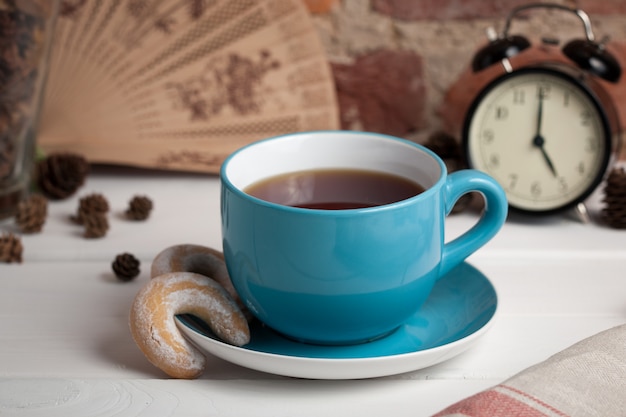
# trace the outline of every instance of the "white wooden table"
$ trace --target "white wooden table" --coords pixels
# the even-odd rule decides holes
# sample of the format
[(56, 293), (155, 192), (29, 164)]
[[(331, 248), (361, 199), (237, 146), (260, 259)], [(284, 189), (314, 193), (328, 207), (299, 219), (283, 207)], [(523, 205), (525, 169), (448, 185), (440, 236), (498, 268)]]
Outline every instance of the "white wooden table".
[[(370, 380), (334, 381), (293, 379), (249, 370), (215, 358), (209, 358), (209, 367), (201, 380), (171, 380), (147, 361), (132, 341), (127, 324), (129, 308), (136, 291), (148, 281), (150, 261), (162, 249), (176, 243), (197, 243), (219, 248), (219, 180), (214, 176), (152, 172), (123, 168), (96, 168), (78, 194), (65, 201), (50, 203), (48, 220), (41, 234), (23, 236), (24, 256), (23, 264), (0, 264), (0, 416), (239, 416), (381, 416), (428, 416), (465, 397), (496, 384), (580, 340), (626, 321), (626, 232), (558, 217), (535, 222), (511, 218), (496, 238), (467, 260), (492, 280), (500, 299), (494, 326), (470, 350), (446, 362), (406, 374)], [(95, 192), (105, 194), (111, 206), (109, 233), (104, 238), (87, 240), (81, 236), (82, 229), (67, 219), (76, 211), (79, 197)], [(117, 254), (130, 251), (143, 262), (140, 277), (124, 284), (114, 278), (110, 265)], [(130, 199), (137, 194), (150, 196), (156, 206), (147, 222), (128, 222), (122, 215)], [(476, 215), (460, 214), (447, 221), (450, 237), (470, 227)], [(591, 214), (595, 216), (599, 203), (599, 194), (590, 199)], [(0, 227), (3, 231), (18, 231), (11, 221), (2, 221)]]

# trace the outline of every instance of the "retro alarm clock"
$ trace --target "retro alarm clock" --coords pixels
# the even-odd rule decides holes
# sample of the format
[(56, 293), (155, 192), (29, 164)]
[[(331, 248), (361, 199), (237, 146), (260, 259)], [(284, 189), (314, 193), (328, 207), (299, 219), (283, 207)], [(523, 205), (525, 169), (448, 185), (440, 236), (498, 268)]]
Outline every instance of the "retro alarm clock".
[[(595, 40), (588, 15), (581, 10), (550, 4), (530, 4), (513, 9), (508, 16), (502, 33), (498, 36), (492, 30), (489, 43), (473, 57), (472, 70), (478, 72), (494, 65), (501, 65), (504, 70), (480, 91), (470, 106), (463, 123), (462, 144), (465, 161), (469, 167), (486, 172), (498, 181), (505, 190), (512, 211), (536, 214), (551, 214), (574, 208), (582, 214), (587, 213), (583, 202), (600, 185), (612, 162), (619, 146), (617, 111), (600, 80), (615, 84), (621, 77), (620, 63), (605, 49), (604, 43)], [(584, 25), (585, 38), (570, 41), (560, 50), (567, 60), (546, 60), (514, 68), (510, 59), (530, 47), (530, 42), (524, 36), (508, 34), (511, 22), (521, 12), (533, 8), (550, 8), (574, 13)], [(559, 41), (543, 40), (555, 44)]]

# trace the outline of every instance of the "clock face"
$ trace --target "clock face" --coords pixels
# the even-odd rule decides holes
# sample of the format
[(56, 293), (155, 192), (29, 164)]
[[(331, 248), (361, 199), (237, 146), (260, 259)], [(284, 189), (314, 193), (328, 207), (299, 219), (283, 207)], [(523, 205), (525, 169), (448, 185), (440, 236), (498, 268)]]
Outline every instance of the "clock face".
[(471, 108), (464, 131), (464, 147), (470, 167), (486, 172), (499, 182), (505, 190), (511, 207), (530, 212), (544, 213), (564, 209), (581, 201), (591, 193), (601, 181), (611, 155), (611, 135), (608, 122), (595, 96), (570, 76), (553, 70), (535, 68), (519, 71), (503, 76), (485, 89)]

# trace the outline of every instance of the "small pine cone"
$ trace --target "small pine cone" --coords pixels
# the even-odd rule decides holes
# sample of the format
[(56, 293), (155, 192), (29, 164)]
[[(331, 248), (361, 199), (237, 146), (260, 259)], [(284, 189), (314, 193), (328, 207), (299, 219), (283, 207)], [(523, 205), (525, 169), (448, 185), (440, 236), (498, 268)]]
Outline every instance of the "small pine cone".
[(602, 210), (602, 218), (610, 227), (620, 229), (626, 229), (626, 173), (623, 167), (613, 169), (608, 176), (604, 190), (604, 198), (603, 200), (604, 206)]
[(85, 229), (84, 232), (84, 238), (100, 238), (106, 235), (109, 227), (108, 219), (104, 213), (96, 212), (92, 212), (82, 218)]
[(34, 194), (29, 197), (18, 204), (15, 220), (20, 229), (24, 233), (37, 233), (41, 231), (46, 220), (47, 216), (47, 211), (48, 201), (42, 194)]
[(119, 280), (127, 282), (133, 279), (139, 275), (140, 271), (140, 261), (131, 254), (129, 253), (124, 253), (116, 256), (115, 260), (112, 263), (112, 268), (116, 276)]
[(125, 213), (127, 217), (132, 220), (144, 220), (148, 218), (153, 207), (153, 203), (148, 197), (142, 196), (134, 196), (130, 202), (129, 201), (129, 206)]
[(89, 170), (89, 164), (85, 158), (79, 155), (71, 153), (59, 153), (52, 154), (37, 163), (36, 172), (37, 183), (41, 190), (48, 198), (56, 200), (64, 199), (72, 195), (83, 185)]
[(618, 196), (622, 197), (626, 197), (626, 172), (623, 166), (612, 170), (609, 174), (606, 181), (605, 192), (606, 195), (612, 197)]
[(82, 197), (79, 201), (79, 206), (77, 210), (77, 214), (71, 218), (73, 221), (79, 224), (84, 224), (84, 218), (89, 215), (95, 213), (106, 214), (109, 210), (109, 204), (107, 199), (103, 195), (96, 193), (95, 193)]
[(22, 262), (23, 246), (20, 238), (12, 233), (8, 233), (0, 236), (0, 262), (11, 263), (15, 262), (20, 263)]

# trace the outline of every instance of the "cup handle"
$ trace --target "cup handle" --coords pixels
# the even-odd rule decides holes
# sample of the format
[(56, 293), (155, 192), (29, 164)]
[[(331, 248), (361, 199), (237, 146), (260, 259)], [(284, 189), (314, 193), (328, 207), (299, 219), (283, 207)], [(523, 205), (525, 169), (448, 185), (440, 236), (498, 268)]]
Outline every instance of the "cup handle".
[(439, 276), (443, 276), (490, 240), (502, 227), (506, 219), (508, 211), (508, 204), (504, 190), (495, 180), (486, 174), (476, 170), (466, 169), (449, 174), (443, 192), (445, 211), (445, 216), (449, 215), (458, 199), (463, 195), (470, 192), (479, 192), (484, 198), (484, 211), (478, 222), (470, 229), (453, 240), (445, 244), (443, 248)]

